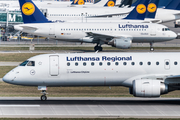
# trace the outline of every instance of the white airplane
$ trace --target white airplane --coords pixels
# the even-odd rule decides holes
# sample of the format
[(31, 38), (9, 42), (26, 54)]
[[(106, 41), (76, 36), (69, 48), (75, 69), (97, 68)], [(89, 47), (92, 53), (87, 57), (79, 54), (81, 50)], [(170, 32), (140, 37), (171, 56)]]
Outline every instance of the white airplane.
[[(177, 36), (174, 32), (169, 30), (166, 26), (158, 24), (148, 23), (129, 23), (125, 22), (115, 23), (53, 23), (47, 20), (37, 7), (32, 3), (34, 2), (26, 2), (26, 0), (20, 0), (20, 3), (22, 10), (23, 19), (25, 24), (16, 25), (13, 27), (17, 30), (35, 35), (43, 36), (48, 37), (53, 39), (69, 41), (74, 42), (81, 42), (96, 43), (98, 44), (94, 47), (95, 51), (100, 50), (98, 51), (102, 51), (102, 47), (101, 46), (102, 44), (106, 44), (111, 45), (118, 48), (126, 49), (131, 47), (132, 42), (139, 43), (139, 42), (150, 43), (152, 51), (153, 50), (152, 43), (157, 42), (161, 42), (175, 39)], [(139, 13), (146, 9), (148, 2), (147, 0), (142, 0), (141, 6), (137, 5), (137, 6), (133, 12), (132, 15), (137, 17), (138, 18), (144, 17), (146, 11), (140, 14)], [(32, 10), (26, 11), (26, 7), (34, 8)], [(131, 17), (133, 16), (129, 16), (127, 17)], [(142, 4), (145, 3), (146, 5)]]
[[(61, 21), (80, 22), (84, 21), (95, 22), (107, 21), (110, 22), (117, 21), (126, 17), (132, 11), (134, 7), (127, 8), (109, 7), (105, 7), (100, 9), (98, 8), (69, 8), (71, 9), (65, 8), (60, 8), (56, 9), (52, 8), (47, 9), (46, 15), (47, 13), (47, 19), (54, 21)], [(172, 0), (170, 4), (167, 5), (165, 9), (163, 8), (157, 8), (156, 16), (154, 18), (150, 17), (146, 18), (145, 21), (150, 21), (154, 23), (162, 23), (172, 21), (179, 19), (180, 19), (180, 1), (178, 0)], [(97, 19), (101, 17), (103, 17), (103, 19), (107, 17), (114, 17), (114, 18), (106, 20), (99, 19)], [(138, 0), (140, 1), (142, 0)], [(92, 18), (94, 19), (91, 19)]]
[(41, 96), (41, 100), (47, 100), (46, 93), (47, 87), (53, 87), (80, 86), (124, 86), (130, 88), (130, 93), (137, 97), (158, 97), (171, 91), (178, 90), (180, 89), (180, 76), (179, 71), (180, 57), (180, 53), (175, 52), (173, 53), (129, 53), (91, 53), (57, 54), (45, 54), (36, 56), (28, 59), (17, 67), (12, 70), (6, 74), (3, 78), (4, 82), (16, 85), (31, 86), (38, 86), (38, 90), (42, 90), (43, 95)]

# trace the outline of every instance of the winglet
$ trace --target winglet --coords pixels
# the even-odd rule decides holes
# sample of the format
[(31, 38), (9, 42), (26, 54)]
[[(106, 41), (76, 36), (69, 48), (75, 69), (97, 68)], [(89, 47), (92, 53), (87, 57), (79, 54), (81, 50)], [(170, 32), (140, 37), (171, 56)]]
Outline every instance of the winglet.
[(149, 18), (154, 19), (157, 11), (157, 8), (159, 4), (159, 0), (151, 0), (147, 7), (146, 17), (144, 18)]
[(133, 10), (129, 13), (129, 15), (125, 18), (123, 19), (129, 19), (140, 20), (144, 20), (146, 13), (147, 10), (147, 6), (149, 2), (149, 0), (142, 0), (138, 3), (140, 4), (137, 4)]
[(20, 7), (24, 23), (45, 23), (50, 22), (37, 7), (32, 1), (33, 0), (19, 0)]

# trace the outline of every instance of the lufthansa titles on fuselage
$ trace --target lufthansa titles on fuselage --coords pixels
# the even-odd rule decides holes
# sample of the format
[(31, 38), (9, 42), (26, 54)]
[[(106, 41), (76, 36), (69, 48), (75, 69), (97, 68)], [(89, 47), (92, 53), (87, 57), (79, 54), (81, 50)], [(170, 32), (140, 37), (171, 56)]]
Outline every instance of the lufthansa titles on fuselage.
[(69, 61), (132, 61), (132, 56), (125, 57), (121, 57), (117, 56), (111, 57), (104, 56), (100, 57), (86, 57), (76, 56), (74, 57), (66, 57), (66, 60)]
[(137, 25), (127, 24), (123, 25), (119, 24), (119, 28), (149, 28), (149, 26), (147, 25)]

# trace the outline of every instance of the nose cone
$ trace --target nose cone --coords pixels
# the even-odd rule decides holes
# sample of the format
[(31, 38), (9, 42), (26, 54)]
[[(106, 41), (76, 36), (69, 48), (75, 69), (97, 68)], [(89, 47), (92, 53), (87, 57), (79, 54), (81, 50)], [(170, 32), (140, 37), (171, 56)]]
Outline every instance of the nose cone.
[(14, 75), (10, 74), (12, 72), (7, 73), (2, 79), (4, 82), (8, 83), (12, 83), (16, 77)]
[(176, 33), (172, 31), (171, 35), (172, 39), (176, 39), (177, 38), (177, 34)]

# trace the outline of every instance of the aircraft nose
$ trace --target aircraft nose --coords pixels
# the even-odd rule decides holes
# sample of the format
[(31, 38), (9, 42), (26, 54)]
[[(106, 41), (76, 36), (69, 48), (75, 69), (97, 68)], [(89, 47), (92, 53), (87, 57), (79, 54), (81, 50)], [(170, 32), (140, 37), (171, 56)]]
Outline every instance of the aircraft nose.
[(10, 73), (8, 73), (1, 79), (5, 82), (8, 83), (12, 83), (16, 77)]
[(177, 34), (174, 32), (172, 32), (171, 35), (173, 38), (174, 39), (178, 38), (177, 37)]

